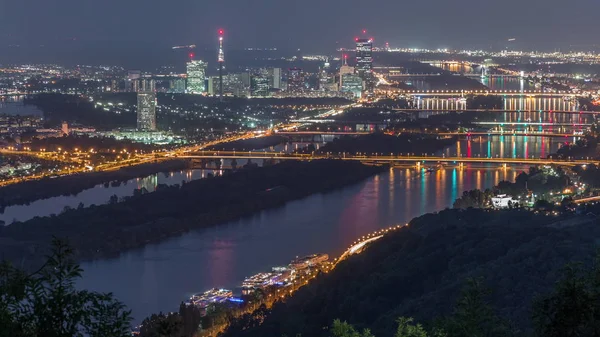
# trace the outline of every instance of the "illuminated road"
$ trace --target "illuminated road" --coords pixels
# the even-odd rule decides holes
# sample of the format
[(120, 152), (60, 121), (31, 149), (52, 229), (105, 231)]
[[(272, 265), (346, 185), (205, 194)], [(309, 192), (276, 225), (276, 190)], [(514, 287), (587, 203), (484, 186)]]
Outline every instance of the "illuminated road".
[(200, 144), (181, 148), (172, 151), (147, 154), (139, 154), (132, 158), (113, 162), (108, 162), (92, 167), (85, 167), (79, 158), (75, 157), (71, 158), (67, 157), (64, 153), (54, 152), (18, 151), (10, 149), (0, 149), (0, 154), (29, 156), (47, 160), (52, 160), (61, 161), (66, 164), (77, 165), (77, 167), (68, 167), (62, 170), (56, 171), (48, 171), (40, 174), (18, 177), (3, 181), (0, 181), (0, 187), (21, 182), (37, 180), (49, 177), (56, 177), (89, 172), (99, 172), (114, 171), (126, 167), (131, 167), (137, 165), (171, 159), (191, 152), (200, 151), (208, 147), (224, 143), (240, 140), (252, 138), (262, 137), (262, 134), (245, 133)]
[(400, 229), (404, 227), (408, 226), (408, 224), (404, 225), (400, 225), (394, 226), (371, 233), (367, 235), (363, 236), (356, 241), (338, 258), (334, 259), (334, 267), (340, 262), (348, 258), (349, 256), (362, 253), (365, 247), (366, 247), (371, 243), (380, 239), (389, 233)]

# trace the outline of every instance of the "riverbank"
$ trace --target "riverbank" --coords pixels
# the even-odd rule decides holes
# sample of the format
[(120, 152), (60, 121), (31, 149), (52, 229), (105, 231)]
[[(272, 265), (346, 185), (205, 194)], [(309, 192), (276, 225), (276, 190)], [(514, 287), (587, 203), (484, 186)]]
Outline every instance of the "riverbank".
[(385, 169), (381, 167), (364, 165), (359, 163), (339, 161), (318, 160), (310, 162), (287, 162), (267, 167), (244, 170), (220, 177), (193, 181), (180, 186), (163, 187), (155, 192), (126, 198), (123, 202), (67, 211), (57, 216), (38, 218), (0, 228), (0, 254), (13, 261), (28, 266), (34, 266), (46, 252), (47, 245), (52, 236), (68, 238), (76, 250), (78, 259), (88, 260), (118, 256), (123, 251), (139, 247), (198, 228), (208, 227), (249, 215), (261, 210), (280, 206), (291, 200), (300, 199), (312, 194), (326, 192), (356, 183)]
[(147, 176), (159, 172), (168, 172), (185, 169), (189, 165), (185, 160), (173, 159), (159, 162), (142, 164), (131, 167), (126, 167), (115, 171), (89, 172), (53, 178), (44, 178), (39, 180), (27, 181), (15, 184), (0, 187), (0, 213), (6, 207), (14, 205), (21, 205), (28, 204), (34, 201), (64, 195), (76, 195), (82, 191), (104, 183), (120, 183), (132, 179)]
[(291, 335), (326, 336), (330, 333), (322, 328), (337, 319), (369, 329), (377, 336), (391, 336), (396, 330), (395, 317), (415, 317), (416, 322), (426, 325), (434, 320), (451, 314), (457, 299), (468, 278), (477, 278), (490, 291), (484, 299), (500, 317), (507, 320), (520, 336), (531, 332), (532, 301), (538, 294), (549, 293), (567, 262), (580, 261), (589, 264), (597, 248), (595, 240), (600, 231), (593, 217), (572, 215), (561, 218), (541, 216), (525, 210), (493, 211), (470, 209), (466, 210), (447, 210), (414, 218), (407, 227), (386, 235), (366, 248), (364, 252), (348, 259), (327, 274), (322, 275), (298, 291), (283, 303), (263, 312), (260, 317), (250, 315), (234, 321), (225, 336), (270, 336)]

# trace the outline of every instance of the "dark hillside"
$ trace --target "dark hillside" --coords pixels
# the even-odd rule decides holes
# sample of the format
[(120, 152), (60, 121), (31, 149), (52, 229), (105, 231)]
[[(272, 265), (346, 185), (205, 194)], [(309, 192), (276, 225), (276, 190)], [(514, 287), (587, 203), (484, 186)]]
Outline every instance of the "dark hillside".
[(594, 217), (576, 216), (561, 218), (543, 216), (522, 210), (498, 212), (471, 209), (467, 210), (446, 210), (436, 214), (430, 214), (414, 219), (408, 228), (393, 233), (376, 242), (364, 252), (343, 262), (331, 273), (320, 277), (312, 284), (300, 290), (287, 303), (276, 305), (260, 327), (241, 331), (229, 331), (226, 336), (293, 336), (300, 332), (304, 336), (328, 336), (327, 327), (337, 318), (345, 320), (359, 328), (371, 328), (375, 336), (392, 336), (397, 328), (396, 319), (401, 316), (415, 317), (416, 321), (424, 323), (451, 312), (467, 277), (482, 277), (493, 292), (489, 299), (491, 305), (497, 309), (500, 316), (509, 320), (522, 331), (530, 330), (532, 299), (538, 294), (546, 293), (551, 290), (565, 264), (574, 260), (589, 263), (594, 254), (600, 235), (600, 227)]

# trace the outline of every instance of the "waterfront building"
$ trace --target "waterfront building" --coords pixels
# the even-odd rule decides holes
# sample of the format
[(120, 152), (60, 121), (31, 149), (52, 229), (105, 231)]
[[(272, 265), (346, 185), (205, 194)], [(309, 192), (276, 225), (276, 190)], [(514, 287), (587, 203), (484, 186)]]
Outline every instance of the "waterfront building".
[(192, 60), (187, 63), (187, 81), (186, 92), (193, 94), (201, 94), (206, 92), (206, 83), (205, 85), (206, 77), (206, 73), (207, 63), (200, 60)]

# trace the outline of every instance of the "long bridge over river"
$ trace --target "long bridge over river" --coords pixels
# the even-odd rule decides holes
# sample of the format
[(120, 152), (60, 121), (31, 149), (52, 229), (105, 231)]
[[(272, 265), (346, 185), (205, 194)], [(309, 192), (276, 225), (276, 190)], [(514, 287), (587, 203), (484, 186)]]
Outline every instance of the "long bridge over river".
[(328, 153), (324, 154), (313, 153), (309, 154), (257, 151), (199, 151), (201, 152), (188, 153), (172, 156), (185, 159), (244, 159), (269, 160), (273, 159), (278, 160), (308, 160), (331, 159), (366, 162), (371, 163), (386, 163), (390, 164), (413, 163), (490, 163), (504, 165), (514, 164), (529, 165), (548, 165), (552, 164), (568, 166), (574, 166), (588, 164), (600, 165), (600, 160), (590, 159), (558, 159), (526, 157), (528, 158), (477, 157), (455, 156), (418, 155), (410, 154), (385, 154), (381, 153), (369, 154), (351, 154), (347, 153), (335, 154)]

